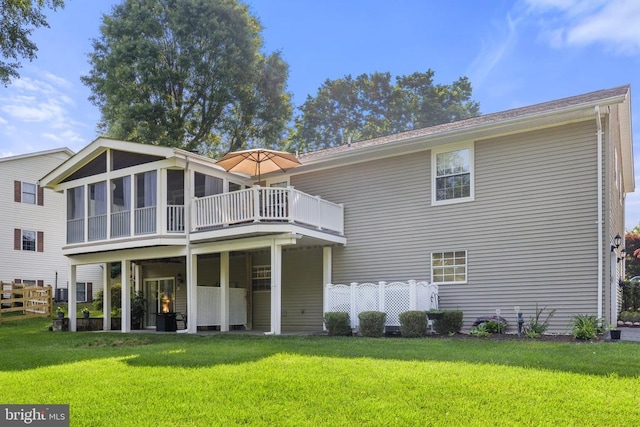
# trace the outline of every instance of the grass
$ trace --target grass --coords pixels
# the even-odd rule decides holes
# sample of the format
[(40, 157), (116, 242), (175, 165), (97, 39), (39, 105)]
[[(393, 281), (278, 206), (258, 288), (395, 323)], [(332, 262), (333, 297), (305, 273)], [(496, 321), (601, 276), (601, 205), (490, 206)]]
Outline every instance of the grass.
[(50, 320), (36, 319), (0, 324), (2, 360), (0, 367), (0, 403), (70, 404), (71, 426), (290, 425), (390, 425), (478, 425), (598, 425), (635, 426), (640, 418), (640, 364), (636, 363), (639, 346), (634, 343), (565, 343), (534, 341), (498, 341), (475, 339), (368, 339), (364, 338), (225, 335), (192, 336), (181, 334), (60, 333), (47, 331)]

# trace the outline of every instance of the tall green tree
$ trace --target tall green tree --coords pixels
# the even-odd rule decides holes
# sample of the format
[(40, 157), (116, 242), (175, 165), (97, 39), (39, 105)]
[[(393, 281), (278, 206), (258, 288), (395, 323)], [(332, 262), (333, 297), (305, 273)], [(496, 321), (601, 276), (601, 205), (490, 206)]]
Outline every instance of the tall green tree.
[(319, 89), (315, 97), (309, 96), (300, 108), (300, 115), (296, 118), (295, 129), (291, 139), (292, 145), (299, 150), (314, 150), (343, 144), (349, 141), (363, 140), (476, 116), (479, 114), (479, 104), (471, 99), (472, 91), (471, 82), (464, 76), (449, 85), (435, 84), (433, 78), (435, 73), (430, 69), (423, 73), (417, 72), (407, 76), (396, 77), (394, 85), (389, 72), (381, 73), (363, 74), (354, 78), (350, 74), (338, 80), (326, 80)]
[(6, 88), (12, 79), (19, 78), (18, 70), (21, 66), (20, 59), (25, 58), (31, 61), (36, 58), (37, 46), (30, 38), (33, 30), (42, 27), (50, 28), (44, 13), (44, 9), (49, 8), (53, 10), (64, 7), (64, 0), (0, 0), (0, 81)]
[(113, 138), (181, 148), (217, 156), (225, 152), (253, 146), (277, 147), (284, 139), (287, 123), (291, 118), (292, 110), (290, 96), (286, 91), (288, 67), (278, 52), (268, 55), (262, 53), (261, 24), (248, 11), (247, 6), (235, 0), (126, 0), (102, 18), (101, 37), (93, 41), (93, 51), (89, 56), (92, 71), (81, 79), (92, 91), (91, 101), (100, 108), (102, 117), (98, 130)]

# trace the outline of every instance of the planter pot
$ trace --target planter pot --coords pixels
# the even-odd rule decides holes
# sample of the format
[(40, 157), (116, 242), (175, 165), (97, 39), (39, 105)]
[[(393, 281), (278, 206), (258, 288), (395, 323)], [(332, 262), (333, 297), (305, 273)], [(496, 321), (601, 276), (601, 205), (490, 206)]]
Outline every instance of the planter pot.
[(612, 330), (610, 330), (610, 336), (611, 340), (620, 340), (621, 336), (621, 331), (616, 329)]

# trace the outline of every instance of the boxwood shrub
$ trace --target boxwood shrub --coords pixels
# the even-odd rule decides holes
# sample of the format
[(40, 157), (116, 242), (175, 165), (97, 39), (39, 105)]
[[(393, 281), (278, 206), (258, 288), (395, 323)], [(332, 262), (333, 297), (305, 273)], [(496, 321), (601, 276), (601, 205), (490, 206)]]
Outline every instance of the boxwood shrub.
[(333, 336), (352, 336), (352, 330), (350, 324), (350, 318), (348, 312), (326, 312), (324, 315), (324, 322), (328, 332), (328, 335)]
[(358, 314), (359, 322), (359, 329), (362, 336), (369, 337), (379, 337), (383, 336), (384, 332), (384, 328), (386, 319), (386, 313), (377, 311), (365, 311)]
[(451, 334), (459, 332), (461, 330), (463, 323), (463, 312), (458, 310), (445, 310), (443, 313), (442, 319), (434, 321), (434, 327), (435, 331), (439, 334)]
[(402, 337), (413, 338), (423, 337), (426, 335), (427, 321), (426, 311), (407, 311), (399, 314), (400, 327), (400, 332)]

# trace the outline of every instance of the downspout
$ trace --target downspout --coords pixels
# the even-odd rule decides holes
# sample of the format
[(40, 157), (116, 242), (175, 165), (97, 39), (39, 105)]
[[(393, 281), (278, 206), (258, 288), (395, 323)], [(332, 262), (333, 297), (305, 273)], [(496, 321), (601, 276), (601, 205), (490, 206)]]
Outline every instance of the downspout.
[(604, 256), (603, 233), (603, 173), (603, 158), (602, 147), (603, 149), (601, 116), (599, 106), (594, 107), (597, 129), (597, 209), (598, 213), (597, 218), (597, 226), (598, 230), (597, 237), (598, 270), (597, 307), (597, 318), (602, 320), (603, 312), (603, 280)]

